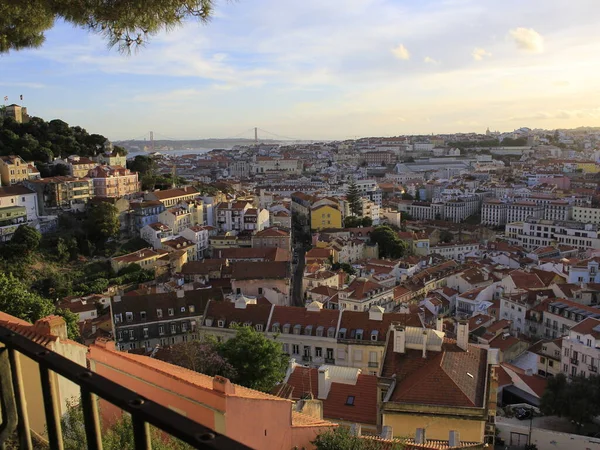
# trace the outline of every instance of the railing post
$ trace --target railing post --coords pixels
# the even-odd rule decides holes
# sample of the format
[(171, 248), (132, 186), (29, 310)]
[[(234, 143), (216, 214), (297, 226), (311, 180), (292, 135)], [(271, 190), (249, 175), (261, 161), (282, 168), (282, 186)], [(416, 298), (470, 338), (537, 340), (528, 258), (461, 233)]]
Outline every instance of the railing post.
[(87, 389), (81, 386), (81, 404), (83, 412), (84, 424), (86, 435), (87, 446), (88, 450), (102, 450), (103, 446), (101, 437), (100, 422), (98, 413), (97, 400), (96, 396)]
[(10, 368), (10, 362), (8, 356), (8, 350), (5, 346), (0, 349), (0, 412), (2, 420), (0, 424), (0, 449), (3, 449), (6, 441), (13, 433), (17, 426), (18, 420), (12, 384), (12, 378)]
[(134, 413), (131, 418), (133, 426), (134, 440), (135, 450), (152, 450), (150, 434), (149, 424), (142, 419)]
[(60, 411), (57, 399), (56, 375), (51, 372), (41, 361), (39, 367), (44, 405), (45, 415), (49, 442), (51, 450), (64, 450), (61, 428), (60, 419)]
[(19, 439), (19, 448), (26, 450), (31, 450), (33, 447), (31, 437), (26, 398), (24, 390), (21, 366), (20, 355), (18, 352), (13, 349), (9, 349), (9, 355), (12, 374), (12, 381), (15, 398), (16, 409), (19, 420), (18, 421), (17, 428)]

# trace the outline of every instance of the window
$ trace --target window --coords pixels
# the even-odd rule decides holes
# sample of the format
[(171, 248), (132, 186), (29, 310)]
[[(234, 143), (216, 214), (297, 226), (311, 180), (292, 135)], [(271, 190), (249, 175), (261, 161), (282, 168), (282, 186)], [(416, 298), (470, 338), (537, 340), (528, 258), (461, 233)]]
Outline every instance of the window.
[(182, 323), (181, 326), (181, 331), (185, 333), (186, 331), (187, 333), (187, 323)]
[(293, 334), (298, 335), (300, 334), (301, 330), (301, 325), (297, 324), (298, 325), (295, 325), (293, 330)]
[(280, 332), (280, 328), (279, 323), (274, 323), (272, 326), (272, 332), (274, 333), (278, 333)]
[(190, 313), (194, 313), (195, 311), (195, 306), (193, 305), (189, 305), (188, 308)]
[(318, 337), (322, 337), (323, 335), (324, 327), (322, 326), (318, 326), (316, 330), (316, 336)]
[(185, 313), (186, 311), (186, 310), (185, 306), (182, 306), (180, 310), (181, 313)]
[(358, 329), (356, 330), (355, 339), (360, 340), (364, 339), (363, 338), (363, 331), (362, 329)]
[(334, 338), (335, 336), (335, 329), (334, 327), (330, 327), (329, 329), (328, 327), (327, 336), (329, 338)]
[(373, 330), (371, 333), (371, 341), (377, 341), (378, 339), (378, 330)]
[(304, 346), (303, 349), (303, 356), (306, 358), (310, 358), (311, 354), (311, 347), (309, 346)]
[(241, 294), (241, 288), (236, 288), (236, 294), (239, 295)]
[(115, 324), (118, 324), (122, 322), (122, 314), (115, 314), (114, 316), (114, 320)]
[(304, 334), (309, 336), (312, 335), (312, 325), (309, 325), (305, 327)]
[(589, 347), (592, 347), (592, 341), (591, 339), (587, 339), (587, 343), (585, 344)]
[(258, 289), (258, 294), (261, 295), (263, 294), (263, 289), (264, 288), (260, 287)]
[[(333, 360), (334, 358), (334, 350), (331, 348), (327, 348), (326, 351), (326, 358), (329, 360)], [(344, 359), (344, 351), (343, 349), (339, 349), (338, 352), (338, 357), (339, 357), (342, 359)], [(341, 352), (341, 357), (340, 356), (340, 350)]]
[(261, 324), (257, 324), (256, 323), (255, 328), (257, 332), (262, 332), (263, 330), (263, 325)]
[(126, 312), (126, 321), (128, 322), (132, 322), (133, 320), (133, 313), (131, 312)]
[(540, 363), (544, 364), (546, 360), (546, 358), (542, 357), (540, 357)]
[(217, 325), (219, 328), (223, 328), (225, 324), (225, 321), (223, 320), (218, 320), (217, 323)]
[(353, 355), (353, 360), (358, 362), (362, 361), (362, 350), (354, 350)]
[(164, 327), (163, 325), (159, 325), (159, 335), (164, 335), (165, 333)]
[(130, 340), (134, 340), (134, 330), (129, 330), (129, 338)]
[(117, 334), (117, 338), (119, 341), (123, 340), (123, 335), (122, 331), (118, 331)]
[(157, 316), (159, 319), (163, 317), (162, 310), (163, 309), (157, 309)]
[(355, 396), (348, 396), (345, 404), (349, 406), (354, 406), (354, 404)]
[(170, 328), (171, 332), (171, 334), (175, 334), (176, 332), (176, 324), (171, 324)]
[(316, 347), (315, 350), (315, 356), (318, 358), (322, 358), (323, 354), (322, 349), (321, 347)]
[(345, 339), (346, 335), (346, 328), (341, 328), (339, 331), (338, 337), (341, 339)]
[(285, 324), (283, 327), (283, 333), (285, 334), (289, 334), (290, 330), (290, 324)]
[(297, 355), (299, 354), (299, 345), (297, 344), (293, 344), (292, 347), (292, 354)]
[(144, 338), (148, 338), (148, 328), (144, 327), (146, 328), (143, 328), (143, 336)]
[(141, 311), (140, 314), (141, 321), (142, 320), (146, 320), (146, 313), (145, 311)]
[(285, 343), (283, 345), (283, 352), (288, 354), (289, 356), (289, 344)]
[(168, 308), (168, 315), (170, 316), (174, 316), (174, 308)]

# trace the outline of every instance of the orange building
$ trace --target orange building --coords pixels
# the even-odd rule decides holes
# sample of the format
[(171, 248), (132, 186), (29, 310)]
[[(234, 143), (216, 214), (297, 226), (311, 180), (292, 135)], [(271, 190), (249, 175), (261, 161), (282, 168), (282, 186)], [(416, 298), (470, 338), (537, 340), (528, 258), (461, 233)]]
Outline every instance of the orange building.
[[(97, 340), (96, 344), (91, 345), (88, 358), (91, 370), (179, 413), (203, 425), (253, 448), (266, 449), (314, 448), (311, 443), (317, 435), (331, 429), (335, 424), (293, 411), (291, 401), (233, 384), (228, 379), (221, 377), (212, 377), (169, 364), (149, 357), (116, 351), (113, 341)], [(110, 424), (122, 412), (113, 405), (103, 402), (100, 409), (106, 424)]]

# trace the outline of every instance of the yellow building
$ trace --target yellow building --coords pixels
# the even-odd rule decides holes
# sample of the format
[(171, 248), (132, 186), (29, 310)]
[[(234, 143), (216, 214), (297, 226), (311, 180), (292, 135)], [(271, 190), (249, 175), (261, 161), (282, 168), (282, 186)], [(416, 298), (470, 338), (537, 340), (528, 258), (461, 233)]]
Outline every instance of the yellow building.
[(480, 443), (493, 439), (494, 433), (493, 417), (496, 411), (497, 385), (496, 369), (497, 353), (493, 350), (487, 350), (468, 343), (468, 325), (467, 321), (459, 323), (456, 341), (446, 339), (439, 318), (436, 330), (392, 324), (380, 374), (380, 426), (391, 426), (395, 437), (415, 436), (419, 431), (426, 434), (425, 439), (447, 440), (450, 431), (458, 431), (461, 440)]
[(20, 157), (13, 155), (8, 156), (0, 156), (0, 179), (1, 185), (6, 186), (15, 184), (30, 179), (29, 170), (29, 164)]
[(586, 161), (588, 162), (577, 162), (577, 169), (581, 170), (585, 173), (596, 173), (600, 172), (600, 167), (596, 163), (591, 161)]
[(341, 211), (336, 207), (332, 205), (321, 205), (311, 209), (311, 228), (317, 230), (328, 228), (342, 228), (342, 218)]

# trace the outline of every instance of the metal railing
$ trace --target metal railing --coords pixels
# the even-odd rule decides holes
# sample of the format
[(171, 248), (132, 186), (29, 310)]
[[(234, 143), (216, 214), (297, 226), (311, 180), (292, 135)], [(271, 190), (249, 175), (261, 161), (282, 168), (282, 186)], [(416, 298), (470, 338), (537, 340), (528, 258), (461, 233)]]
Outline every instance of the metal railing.
[(166, 407), (147, 399), (128, 389), (18, 334), (3, 326), (0, 326), (0, 377), (0, 448), (4, 448), (4, 443), (16, 432), (20, 449), (32, 450), (32, 443), (20, 359), (22, 354), (39, 364), (39, 369), (47, 429), (48, 442), (51, 450), (60, 450), (64, 448), (61, 428), (59, 399), (57, 395), (57, 377), (51, 376), (53, 372), (71, 381), (81, 388), (81, 403), (88, 449), (102, 449), (102, 444), (99, 415), (96, 397), (106, 400), (131, 415), (135, 448), (147, 450), (151, 448), (151, 440), (149, 424), (198, 449), (248, 449), (249, 447), (216, 432)]

